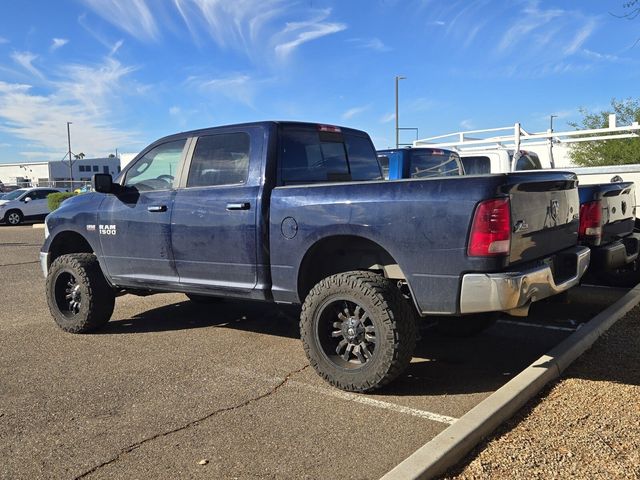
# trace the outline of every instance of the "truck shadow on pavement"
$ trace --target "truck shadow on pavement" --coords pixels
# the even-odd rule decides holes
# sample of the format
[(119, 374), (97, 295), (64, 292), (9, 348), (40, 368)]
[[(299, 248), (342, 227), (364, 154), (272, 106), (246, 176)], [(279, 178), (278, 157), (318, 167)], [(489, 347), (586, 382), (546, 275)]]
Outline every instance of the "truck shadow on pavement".
[[(402, 375), (393, 383), (373, 394), (380, 396), (433, 395), (461, 394), (491, 392), (500, 387), (560, 340), (564, 334), (547, 334), (539, 338), (531, 335), (529, 331), (497, 324), (479, 335), (467, 338), (454, 338), (441, 335), (427, 325), (421, 327), (421, 338), (416, 348), (413, 361)], [(299, 338), (298, 319), (300, 308), (291, 306), (277, 306), (269, 303), (231, 300), (223, 300), (210, 304), (199, 304), (189, 301), (180, 302), (145, 311), (129, 318), (113, 320), (95, 334), (126, 334), (130, 335), (201, 328), (224, 328), (294, 339)]]
[(208, 304), (204, 304), (188, 301), (171, 304), (142, 312), (128, 319), (112, 320), (95, 334), (136, 334), (202, 328), (219, 327), (242, 330), (291, 338), (299, 338), (299, 330), (296, 309), (288, 306), (281, 307), (264, 302), (221, 300)]

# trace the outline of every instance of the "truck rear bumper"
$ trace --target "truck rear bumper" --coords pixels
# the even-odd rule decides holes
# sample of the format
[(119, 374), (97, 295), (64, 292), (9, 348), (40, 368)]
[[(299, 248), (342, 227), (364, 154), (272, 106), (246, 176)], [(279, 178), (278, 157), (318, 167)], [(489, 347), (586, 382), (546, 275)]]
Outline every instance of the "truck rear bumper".
[(576, 246), (561, 252), (532, 267), (516, 271), (487, 274), (470, 273), (463, 276), (461, 289), (460, 310), (461, 314), (472, 313), (515, 310), (527, 306), (532, 302), (563, 292), (578, 284), (589, 265), (590, 257), (590, 249), (583, 246)]
[(617, 269), (631, 263), (637, 259), (640, 249), (640, 234), (633, 233), (617, 241), (598, 247), (592, 247), (590, 270), (605, 271)]

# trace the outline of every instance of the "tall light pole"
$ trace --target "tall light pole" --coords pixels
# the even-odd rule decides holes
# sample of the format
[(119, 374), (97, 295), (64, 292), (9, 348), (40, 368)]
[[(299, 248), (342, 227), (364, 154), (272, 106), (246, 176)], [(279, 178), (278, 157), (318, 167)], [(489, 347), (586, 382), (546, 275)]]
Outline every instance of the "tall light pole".
[(70, 138), (70, 124), (72, 124), (72, 122), (65, 122), (67, 123), (68, 143), (68, 155), (70, 179), (70, 188), (72, 191), (73, 187), (73, 183), (72, 162), (72, 158)]
[(399, 145), (399, 115), (398, 100), (399, 80), (406, 79), (406, 77), (402, 76), (395, 76), (395, 122), (396, 144), (397, 149)]

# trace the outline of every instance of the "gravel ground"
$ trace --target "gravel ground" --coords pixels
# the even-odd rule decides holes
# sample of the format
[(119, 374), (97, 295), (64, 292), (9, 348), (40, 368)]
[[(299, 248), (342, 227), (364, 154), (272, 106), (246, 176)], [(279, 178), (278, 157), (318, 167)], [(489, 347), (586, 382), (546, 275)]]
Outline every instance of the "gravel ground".
[(640, 316), (640, 307), (636, 307), (605, 334), (577, 361), (566, 371), (561, 379), (541, 393), (539, 397), (533, 400), (515, 417), (473, 451), (463, 462), (447, 474), (449, 479), (541, 479), (564, 478), (607, 479), (640, 479)]

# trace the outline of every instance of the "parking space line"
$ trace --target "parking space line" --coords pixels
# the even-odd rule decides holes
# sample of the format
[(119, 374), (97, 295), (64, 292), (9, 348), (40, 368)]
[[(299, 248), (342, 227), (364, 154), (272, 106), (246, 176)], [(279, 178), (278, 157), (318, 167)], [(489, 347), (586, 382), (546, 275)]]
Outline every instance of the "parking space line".
[(545, 325), (527, 322), (523, 322), (510, 320), (505, 320), (501, 319), (497, 321), (499, 323), (527, 327), (540, 328), (552, 330), (565, 331), (572, 332), (576, 331), (580, 327), (575, 328), (571, 327), (564, 327), (549, 325)]
[(325, 395), (340, 399), (378, 408), (422, 418), (450, 425), (456, 422), (457, 418), (447, 416), (427, 411), (404, 406), (388, 402), (378, 400), (358, 394), (351, 393), (340, 390), (318, 387), (297, 381), (291, 381), (290, 385), (300, 386), (306, 389)]
[[(457, 421), (457, 418), (439, 414), (427, 411), (404, 406), (367, 397), (362, 394), (355, 394), (336, 389), (319, 387), (296, 380), (290, 379), (285, 386), (289, 387), (293, 386), (312, 391), (316, 393), (332, 397), (394, 412), (430, 420), (441, 423), (451, 425)], [(282, 381), (282, 377), (261, 374), (242, 368), (225, 368), (224, 370), (230, 373), (244, 376), (245, 378), (275, 383)]]

